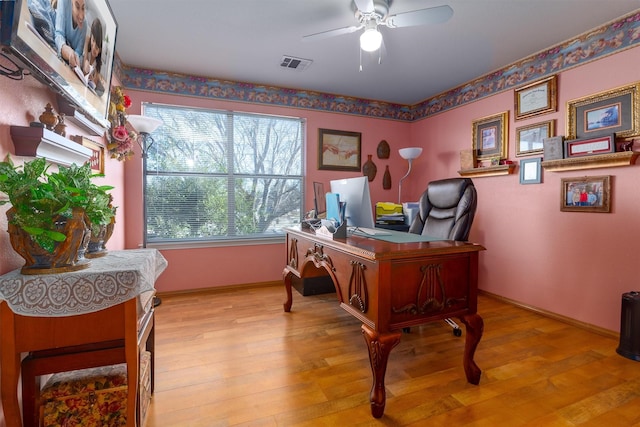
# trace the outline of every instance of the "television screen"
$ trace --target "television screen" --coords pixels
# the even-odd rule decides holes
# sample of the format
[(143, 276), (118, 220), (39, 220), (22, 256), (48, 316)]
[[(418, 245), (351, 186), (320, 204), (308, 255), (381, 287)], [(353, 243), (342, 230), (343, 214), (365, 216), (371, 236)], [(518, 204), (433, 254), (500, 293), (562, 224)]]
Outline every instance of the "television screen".
[(0, 2), (2, 6), (1, 40), (34, 75), (63, 95), (82, 112), (104, 127), (108, 127), (108, 114), (109, 98), (117, 29), (117, 24), (107, 0), (16, 0)]

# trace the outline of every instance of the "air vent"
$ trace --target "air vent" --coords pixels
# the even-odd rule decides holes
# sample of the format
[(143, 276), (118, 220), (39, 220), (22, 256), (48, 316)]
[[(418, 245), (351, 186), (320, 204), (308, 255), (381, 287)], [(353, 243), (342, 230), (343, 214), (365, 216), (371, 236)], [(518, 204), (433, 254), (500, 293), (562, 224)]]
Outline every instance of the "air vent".
[(283, 56), (279, 65), (284, 68), (291, 69), (299, 71), (302, 71), (309, 67), (313, 61), (312, 60), (293, 57), (291, 56)]

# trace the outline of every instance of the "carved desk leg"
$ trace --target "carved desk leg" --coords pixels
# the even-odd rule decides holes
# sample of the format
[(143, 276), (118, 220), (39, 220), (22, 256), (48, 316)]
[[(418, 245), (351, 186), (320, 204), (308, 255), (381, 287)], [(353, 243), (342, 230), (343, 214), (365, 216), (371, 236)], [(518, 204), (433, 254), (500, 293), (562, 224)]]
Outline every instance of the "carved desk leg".
[(475, 352), (483, 333), (483, 319), (477, 314), (465, 315), (467, 316), (460, 317), (460, 321), (466, 326), (466, 336), (463, 363), (468, 382), (475, 385), (479, 384), (481, 374), (481, 370), (474, 361), (474, 356)]
[(371, 410), (373, 417), (378, 418), (382, 417), (385, 408), (386, 398), (386, 394), (384, 382), (388, 359), (390, 352), (400, 341), (401, 333), (395, 332), (380, 334), (369, 327), (363, 324), (362, 331), (369, 350), (369, 356), (373, 377), (373, 382), (370, 397)]
[(286, 267), (283, 273), (283, 279), (287, 296), (287, 298), (283, 305), (285, 312), (290, 312), (292, 305), (292, 273)]

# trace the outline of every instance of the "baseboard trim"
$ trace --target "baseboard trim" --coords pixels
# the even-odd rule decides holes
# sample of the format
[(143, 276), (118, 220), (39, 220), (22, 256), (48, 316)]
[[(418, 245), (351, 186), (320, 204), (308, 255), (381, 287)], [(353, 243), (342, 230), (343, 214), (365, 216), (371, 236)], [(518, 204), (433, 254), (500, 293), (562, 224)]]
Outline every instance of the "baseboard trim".
[(597, 334), (612, 338), (619, 339), (619, 332), (610, 330), (594, 325), (564, 316), (526, 304), (492, 293), (482, 290), (478, 290), (478, 293), (495, 299), (500, 301), (550, 318)]
[(158, 297), (175, 295), (196, 294), (205, 294), (225, 292), (234, 290), (265, 287), (274, 287), (279, 286), (284, 290), (283, 281), (279, 281), (259, 282), (243, 284), (226, 285), (213, 287), (190, 289), (177, 291), (157, 292)]

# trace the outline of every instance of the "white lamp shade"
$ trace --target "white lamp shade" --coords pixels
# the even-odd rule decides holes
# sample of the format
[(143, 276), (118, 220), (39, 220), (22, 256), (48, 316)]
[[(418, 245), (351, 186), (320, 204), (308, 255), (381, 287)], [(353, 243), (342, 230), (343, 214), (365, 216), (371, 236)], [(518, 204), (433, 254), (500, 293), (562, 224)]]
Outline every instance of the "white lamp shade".
[(423, 149), (420, 147), (407, 147), (409, 148), (405, 148), (399, 149), (399, 153), (402, 158), (407, 160), (411, 160), (416, 158), (420, 156), (422, 152)]
[(139, 133), (147, 133), (149, 134), (156, 130), (159, 126), (163, 124), (161, 120), (151, 117), (139, 115), (127, 115), (127, 120), (134, 129)]
[(382, 43), (382, 34), (375, 28), (367, 28), (360, 37), (360, 46), (362, 50), (369, 52), (373, 52), (379, 49)]

